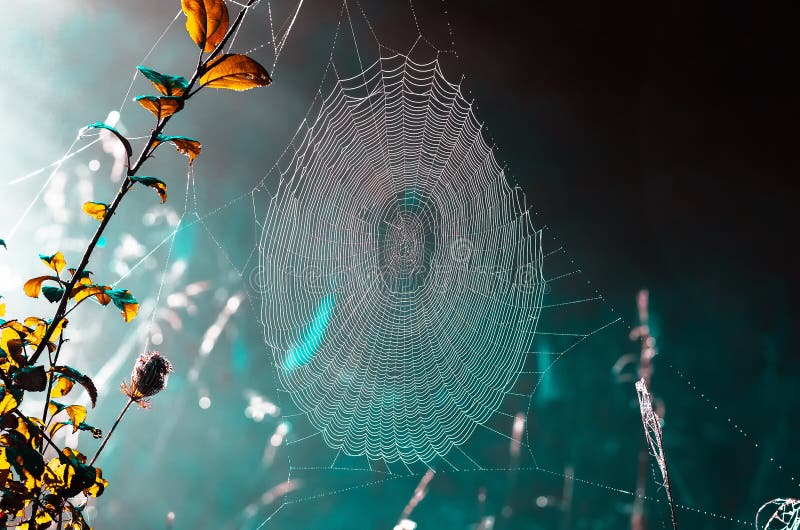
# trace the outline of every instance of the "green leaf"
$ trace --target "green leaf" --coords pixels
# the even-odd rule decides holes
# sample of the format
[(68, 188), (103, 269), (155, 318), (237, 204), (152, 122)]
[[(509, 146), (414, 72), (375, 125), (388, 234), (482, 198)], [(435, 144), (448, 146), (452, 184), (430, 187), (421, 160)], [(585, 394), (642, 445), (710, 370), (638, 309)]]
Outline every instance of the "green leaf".
[(114, 289), (106, 291), (105, 294), (109, 296), (116, 307), (122, 311), (123, 317), (127, 323), (134, 318), (138, 312), (139, 303), (127, 289)]
[[(87, 270), (83, 270), (80, 277), (78, 283), (82, 285), (92, 285), (91, 276), (94, 272)], [(68, 271), (73, 278), (77, 270), (73, 268), (69, 268)]]
[(141, 65), (136, 67), (160, 92), (166, 96), (182, 96), (188, 88), (188, 81), (183, 76), (174, 76), (160, 73)]
[(66, 289), (60, 287), (44, 286), (41, 290), (47, 300), (53, 303), (60, 301)]
[(29, 367), (22, 367), (16, 370), (12, 376), (12, 380), (15, 386), (27, 391), (39, 392), (45, 390), (47, 385), (47, 376), (43, 365)]
[(0, 245), (1, 245), (5, 248), (7, 249), (7, 246), (4, 240), (2, 239), (0, 239)]
[(44, 461), (41, 454), (30, 445), (22, 434), (16, 431), (7, 431), (3, 434), (6, 456), (8, 461), (14, 468), (17, 473), (20, 477), (28, 475), (39, 477), (44, 470)]
[(167, 185), (161, 180), (157, 178), (148, 176), (131, 176), (130, 179), (135, 182), (138, 182), (144, 185), (155, 189), (161, 198), (162, 204), (166, 202), (167, 196)]
[[(44, 485), (51, 491), (63, 498), (73, 497), (82, 491), (96, 486), (98, 470), (86, 464), (85, 456), (67, 447), (62, 450), (61, 454), (49, 461), (42, 477)], [(104, 480), (102, 486), (107, 484)]]
[(59, 413), (67, 408), (67, 406), (60, 403), (54, 400), (50, 400), (50, 402), (48, 405), (48, 411), (51, 417), (55, 415), (55, 414)]
[(96, 122), (86, 126), (87, 129), (95, 128), (104, 129), (109, 131), (113, 134), (121, 141), (125, 148), (129, 159), (132, 155), (132, 148), (130, 143), (126, 137), (124, 136), (117, 130), (115, 128), (100, 122)]
[(74, 368), (67, 366), (55, 366), (51, 368), (51, 372), (57, 373), (73, 382), (77, 383), (84, 387), (88, 394), (92, 403), (92, 407), (95, 406), (97, 398), (97, 390), (91, 379)]
[(102, 431), (98, 428), (94, 427), (88, 423), (82, 422), (78, 427), (79, 431), (80, 430), (88, 431), (92, 433), (93, 438), (98, 439), (102, 438)]
[(49, 267), (54, 270), (59, 275), (66, 265), (66, 262), (62, 252), (59, 251), (54, 254), (50, 256), (39, 254), (39, 258)]

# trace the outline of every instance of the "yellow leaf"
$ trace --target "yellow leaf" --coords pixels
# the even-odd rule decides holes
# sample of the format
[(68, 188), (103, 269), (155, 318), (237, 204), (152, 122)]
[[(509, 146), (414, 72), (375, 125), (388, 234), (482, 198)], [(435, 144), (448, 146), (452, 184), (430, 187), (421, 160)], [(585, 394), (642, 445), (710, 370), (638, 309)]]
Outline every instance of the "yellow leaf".
[(27, 296), (37, 298), (41, 292), (43, 282), (49, 280), (57, 281), (57, 278), (54, 276), (42, 276), (34, 278), (27, 280), (23, 287), (24, 291)]
[(61, 397), (66, 395), (70, 392), (74, 385), (74, 382), (67, 378), (63, 377), (57, 377), (53, 385), (51, 393), (51, 397)]
[(83, 212), (99, 221), (103, 221), (106, 215), (108, 205), (103, 203), (91, 202), (85, 202), (82, 207)]
[(66, 265), (65, 259), (62, 253), (60, 251), (51, 256), (39, 255), (41, 260), (58, 274), (63, 270)]
[(49, 414), (51, 417), (53, 416), (65, 408), (62, 404), (60, 407), (56, 404), (57, 403), (52, 401), (48, 403), (48, 410)]
[(50, 431), (49, 432), (51, 437), (54, 437), (57, 432), (62, 428), (67, 425), (71, 424), (67, 422), (56, 422), (50, 427)]
[[(24, 322), (26, 327), (30, 329), (27, 338), (28, 341), (31, 345), (38, 346), (44, 336), (49, 325), (49, 322), (37, 317), (27, 317)], [(55, 327), (52, 332), (50, 338), (53, 340), (57, 339), (67, 324), (66, 319), (62, 319)]]
[(122, 312), (121, 312), (125, 321), (125, 322), (129, 322), (135, 318), (138, 313), (139, 305), (138, 303), (131, 303), (127, 304), (124, 304), (124, 308)]
[(66, 407), (65, 411), (69, 417), (72, 421), (73, 427), (73, 433), (77, 431), (80, 424), (85, 420), (87, 416), (87, 412), (85, 407), (78, 405), (71, 405)]
[(76, 303), (80, 302), (84, 299), (93, 296), (102, 305), (107, 305), (111, 300), (109, 296), (104, 293), (111, 288), (107, 286), (91, 285), (82, 285), (74, 288), (70, 296), (75, 298)]
[(155, 116), (158, 121), (170, 116), (181, 110), (182, 106), (181, 98), (174, 96), (157, 97), (155, 96), (138, 96), (135, 100), (143, 107), (151, 112)]
[[(81, 276), (78, 280), (77, 284), (88, 285), (92, 285), (91, 277), (92, 273), (93, 272), (84, 270), (81, 275)], [(67, 270), (73, 278), (77, 272), (75, 268), (71, 268)]]
[(0, 317), (5, 316), (6, 312), (6, 304), (4, 303), (0, 303)]
[(43, 484), (55, 494), (69, 486), (75, 473), (75, 469), (67, 462), (58, 457), (54, 457), (46, 464), (42, 479)]
[(63, 328), (67, 326), (68, 322), (67, 318), (63, 318), (56, 326), (51, 334), (51, 340), (53, 340), (57, 339), (63, 330)]
[(17, 407), (19, 403), (17, 401), (11, 393), (11, 392), (6, 391), (3, 397), (0, 401), (0, 415), (3, 415)]
[(0, 333), (0, 348), (6, 355), (4, 361), (8, 361), (12, 366), (19, 366), (19, 360), (25, 361), (20, 356), (22, 342), (20, 338), (20, 332), (12, 327), (4, 327)]
[(37, 528), (42, 528), (46, 527), (47, 523), (53, 522), (53, 519), (51, 515), (45, 511), (41, 511), (36, 515), (35, 521), (37, 524)]
[(206, 52), (212, 52), (223, 39), (229, 27), (229, 14), (224, 0), (181, 0), (182, 8), (187, 17), (186, 28), (193, 41)]
[(265, 68), (252, 59), (244, 55), (236, 54), (224, 54), (214, 59), (207, 65), (205, 73), (200, 77), (200, 84), (207, 87), (240, 91), (271, 84), (271, 79)]
[(102, 470), (99, 468), (95, 468), (96, 472), (95, 483), (84, 491), (87, 495), (91, 496), (96, 497), (100, 496), (108, 485), (108, 481), (102, 477)]
[(21, 433), (34, 447), (38, 444), (41, 439), (41, 434), (44, 430), (45, 426), (39, 418), (33, 417), (29, 417), (27, 421), (19, 418), (18, 424), (16, 428), (17, 432)]
[(29, 339), (32, 343), (39, 344), (45, 333), (48, 325), (47, 321), (37, 317), (27, 317), (24, 322), (25, 325), (32, 330), (30, 334)]

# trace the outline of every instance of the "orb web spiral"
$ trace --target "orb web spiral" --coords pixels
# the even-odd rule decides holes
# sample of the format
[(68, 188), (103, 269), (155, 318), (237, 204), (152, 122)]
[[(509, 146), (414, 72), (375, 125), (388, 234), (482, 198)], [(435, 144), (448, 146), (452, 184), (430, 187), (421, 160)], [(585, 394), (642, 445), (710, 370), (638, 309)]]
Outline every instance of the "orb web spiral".
[(398, 55), (382, 58), (353, 78), (339, 80), (300, 142), (269, 206), (261, 240), (261, 284), (265, 289), (262, 315), (268, 347), (272, 350), (279, 382), (329, 446), (346, 454), (391, 462), (429, 462), (462, 444), (497, 411), (522, 370), (539, 315), (544, 285), (540, 233), (532, 228), (522, 192), (510, 186), (481, 133), (481, 125), (457, 86), (445, 80), (438, 61), (420, 64)]

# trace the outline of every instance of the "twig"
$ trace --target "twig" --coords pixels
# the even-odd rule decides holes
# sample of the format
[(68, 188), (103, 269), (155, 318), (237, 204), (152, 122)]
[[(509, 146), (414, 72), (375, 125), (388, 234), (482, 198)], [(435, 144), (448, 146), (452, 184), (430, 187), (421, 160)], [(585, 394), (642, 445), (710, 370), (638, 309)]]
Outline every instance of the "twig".
[(646, 439), (651, 451), (658, 464), (663, 479), (663, 483), (666, 493), (671, 515), (673, 530), (678, 530), (674, 502), (671, 489), (663, 444), (661, 423), (660, 419), (653, 409), (652, 398), (647, 388), (644, 377), (635, 383), (640, 409)]
[(113, 425), (107, 434), (105, 438), (92, 459), (89, 465), (92, 466), (104, 448), (113, 433), (123, 417), (131, 405), (134, 401), (133, 399), (129, 399), (127, 403), (124, 407)]

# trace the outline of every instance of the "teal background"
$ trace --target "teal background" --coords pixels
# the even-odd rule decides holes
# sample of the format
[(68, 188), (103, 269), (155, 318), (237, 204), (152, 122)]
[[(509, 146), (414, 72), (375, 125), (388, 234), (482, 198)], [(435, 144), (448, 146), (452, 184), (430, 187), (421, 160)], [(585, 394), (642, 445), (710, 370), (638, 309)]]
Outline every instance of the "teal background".
[[(795, 338), (794, 280), (797, 264), (795, 86), (791, 83), (797, 7), (714, 1), (657, 6), (562, 1), (490, 6), (487, 3), (428, 2), (413, 6), (423, 33), (440, 50), (454, 44), (459, 56), (443, 55), (444, 72), (472, 98), (509, 177), (525, 191), (550, 248), (566, 247), (568, 258), (545, 263), (545, 276), (571, 271), (571, 260), (583, 271), (566, 291), (552, 293), (553, 302), (593, 295), (596, 288), (604, 300), (542, 322), (567, 332), (592, 330), (620, 315), (623, 321), (573, 348), (553, 368), (533, 398), (527, 424), (535, 462), (528, 455), (516, 463), (505, 440), (477, 437), (470, 447), (497, 471), (438, 473), (412, 517), (421, 528), (470, 528), (484, 516), (496, 516), (495, 529), (627, 528), (642, 433), (632, 385), (614, 383), (610, 366), (622, 355), (639, 349), (626, 338), (636, 320), (635, 292), (648, 287), (658, 352), (652, 390), (666, 405), (664, 435), (681, 528), (714, 529), (750, 526), (756, 509), (769, 498), (797, 496), (799, 471), (794, 449), (800, 433), (795, 425), (799, 367)], [(312, 446), (278, 447), (270, 465), (263, 463), (279, 417), (256, 422), (244, 415), (252, 392), (280, 404), (270, 356), (263, 344), (254, 254), (260, 232), (257, 223), (278, 180), (269, 170), (288, 145), (320, 84), (328, 60), (340, 4), (307, 0), (274, 73), (274, 86), (244, 93), (203, 92), (172, 122), (169, 133), (195, 136), (204, 142), (193, 175), (196, 184), (187, 196), (185, 159), (164, 148), (144, 173), (164, 178), (170, 185), (168, 208), (188, 212), (170, 253), (164, 246), (123, 281), (142, 300), (157, 293), (165, 265), (181, 261), (186, 270), (164, 288), (158, 307), (194, 282), (207, 282), (207, 289), (192, 297), (196, 309), (176, 307), (181, 329), (172, 329), (160, 313), (165, 342), (158, 346), (176, 365), (167, 391), (154, 399), (152, 411), (132, 410), (99, 462), (112, 484), (90, 512), (96, 528), (169, 528), (166, 513), (175, 512), (174, 528), (257, 529), (282, 503), (263, 503), (262, 495), (289, 477), (289, 470), (317, 460)], [(106, 175), (112, 159), (96, 145), (61, 166), (64, 177), (46, 188), (14, 239), (6, 236), (45, 182), (50, 171), (13, 185), (8, 182), (58, 159), (81, 127), (120, 107), (136, 66), (178, 10), (178, 2), (6, 2), (0, 45), (6, 51), (0, 79), (0, 186), (4, 189), (0, 236), (9, 240), (0, 260), (0, 289), (12, 314), (48, 313), (47, 302), (24, 299), (21, 281), (43, 272), (35, 254), (62, 249), (73, 263), (94, 222), (79, 213), (83, 181), (91, 180), (93, 197), (109, 197), (115, 188)], [(420, 477), (384, 478), (380, 473), (291, 470), (302, 483), (264, 528), (392, 528)], [(147, 329), (124, 325), (114, 311), (88, 307), (73, 320), (70, 362), (92, 376), (104, 369), (108, 377), (89, 421), (106, 429), (124, 403), (117, 384), (127, 375)], [(128, 232), (149, 250), (171, 232), (163, 221), (145, 225), (144, 217), (158, 202), (151, 189), (136, 193), (107, 234), (91, 268), (111, 280), (116, 252)], [(384, 45), (408, 51), (416, 37), (411, 5), (404, 2), (362, 2)], [(187, 75), (197, 53), (178, 20), (144, 64), (165, 72)], [(129, 101), (151, 88), (141, 79), (136, 80), (121, 117), (131, 136), (147, 133), (151, 116)], [(334, 58), (342, 76), (359, 72), (350, 25), (345, 17)], [(269, 40), (264, 5), (246, 23), (236, 49), (244, 52)], [(207, 331), (231, 297), (243, 299), (208, 356), (200, 353)], [(648, 529), (669, 526), (663, 491), (650, 479), (647, 494)], [(379, 54), (357, 5), (350, 5), (356, 42), (366, 63)], [(563, 494), (567, 469), (575, 473), (573, 498), (568, 510), (555, 506)], [(414, 46), (413, 57), (429, 59), (434, 52), (428, 44)], [(294, 7), (274, 2), (273, 15), (283, 21)], [(273, 56), (268, 45), (252, 53), (271, 67)], [(102, 169), (87, 174), (85, 167), (94, 158)], [(201, 410), (197, 400), (210, 397), (211, 407)], [(537, 506), (537, 498), (551, 498), (544, 508)], [(96, 443), (81, 437), (80, 448)]]

